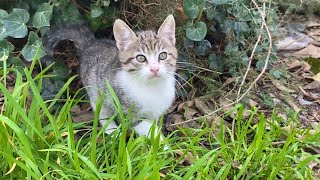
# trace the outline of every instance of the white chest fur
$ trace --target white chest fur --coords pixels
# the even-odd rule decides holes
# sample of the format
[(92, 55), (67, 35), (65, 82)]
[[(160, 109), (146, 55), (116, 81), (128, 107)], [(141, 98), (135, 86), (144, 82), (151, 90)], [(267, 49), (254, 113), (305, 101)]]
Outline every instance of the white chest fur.
[(131, 76), (131, 75), (124, 71), (120, 71), (117, 75), (117, 77), (121, 87), (130, 98), (134, 101), (135, 105), (141, 108), (139, 113), (141, 113), (147, 116), (147, 118), (159, 118), (164, 111), (169, 108), (173, 101), (175, 96), (175, 81), (173, 76), (168, 78), (158, 79), (151, 83), (147, 83), (142, 81), (138, 81)]

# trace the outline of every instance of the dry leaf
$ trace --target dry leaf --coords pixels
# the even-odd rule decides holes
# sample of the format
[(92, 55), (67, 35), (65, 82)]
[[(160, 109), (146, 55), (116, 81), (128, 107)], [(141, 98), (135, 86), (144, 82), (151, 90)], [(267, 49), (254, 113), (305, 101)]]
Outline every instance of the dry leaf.
[(196, 99), (194, 100), (195, 104), (195, 107), (200, 111), (202, 115), (206, 115), (215, 110), (209, 108), (204, 102), (198, 99)]
[(284, 60), (287, 66), (288, 66), (287, 69), (288, 70), (303, 66), (303, 62), (298, 60), (292, 60), (294, 61), (289, 60), (285, 59), (287, 60)]
[(166, 116), (165, 127), (167, 130), (172, 132), (178, 129), (179, 126), (184, 128), (185, 124), (178, 125), (174, 125), (172, 124), (181, 123), (185, 121), (185, 120), (184, 116), (182, 114), (176, 113), (171, 113)]
[(180, 160), (182, 161), (177, 162), (180, 164), (182, 164), (186, 163), (187, 165), (191, 165), (193, 164), (193, 160), (197, 160), (199, 158), (195, 158), (191, 152), (184, 153), (183, 151), (179, 150), (177, 151), (175, 151), (178, 156), (177, 160), (178, 159), (179, 159), (181, 158), (180, 157), (184, 155), (183, 159)]
[(303, 96), (298, 96), (298, 98), (297, 99), (300, 104), (304, 106), (309, 105), (315, 104), (313, 102), (303, 99)]
[(300, 57), (307, 57), (320, 58), (320, 47), (317, 47), (311, 44), (310, 44), (303, 49), (292, 54), (295, 56)]
[(255, 101), (251, 99), (249, 99), (249, 106), (252, 107), (257, 107), (258, 105), (259, 104)]
[(187, 101), (179, 104), (177, 110), (178, 112), (182, 112), (183, 113), (184, 112), (184, 108), (186, 107), (190, 107), (189, 108), (194, 106), (194, 100), (189, 100), (191, 101)]
[(312, 77), (315, 81), (320, 82), (320, 73), (317, 73), (316, 75)]
[(287, 92), (290, 93), (296, 92), (295, 91), (286, 87), (278, 81), (273, 79), (271, 79), (272, 84), (278, 89), (281, 91)]
[(198, 110), (197, 110), (193, 108), (185, 108), (185, 113), (188, 119), (192, 119), (195, 118), (195, 115), (200, 115)]
[(92, 111), (79, 111), (81, 112), (73, 113), (72, 112), (72, 116), (73, 122), (87, 122), (92, 120), (93, 118), (94, 120), (94, 115)]
[(319, 97), (315, 94), (310, 92), (306, 92), (300, 85), (298, 86), (300, 90), (304, 95), (313, 100), (319, 100), (320, 98), (320, 97)]
[(301, 49), (305, 47), (313, 41), (314, 40), (305, 34), (297, 32), (292, 33), (288, 34), (289, 36), (276, 42), (276, 44), (275, 44), (278, 50), (297, 50)]
[(316, 21), (318, 20), (315, 18), (314, 19), (307, 22), (306, 26), (307, 28), (320, 27), (320, 23)]
[(188, 18), (188, 16), (184, 13), (182, 4), (180, 3), (176, 3), (175, 7), (175, 11), (176, 10), (180, 20), (183, 22), (187, 20)]
[(305, 86), (304, 87), (305, 90), (309, 90), (320, 89), (320, 82), (316, 81), (314, 81), (310, 83)]

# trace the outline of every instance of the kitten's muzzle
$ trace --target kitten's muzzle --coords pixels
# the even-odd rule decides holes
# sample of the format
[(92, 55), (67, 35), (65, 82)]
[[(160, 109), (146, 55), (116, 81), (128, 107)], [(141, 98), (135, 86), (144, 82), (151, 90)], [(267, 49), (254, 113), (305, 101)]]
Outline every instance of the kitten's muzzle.
[(150, 67), (150, 71), (151, 71), (153, 78), (155, 76), (159, 76), (157, 74), (159, 71), (159, 66), (152, 66), (154, 67)]

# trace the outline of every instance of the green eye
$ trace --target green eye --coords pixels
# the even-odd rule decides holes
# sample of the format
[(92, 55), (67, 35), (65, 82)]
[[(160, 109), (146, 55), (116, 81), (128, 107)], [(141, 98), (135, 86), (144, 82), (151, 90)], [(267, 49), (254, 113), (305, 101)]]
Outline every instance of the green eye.
[(146, 57), (142, 55), (137, 55), (136, 58), (137, 61), (140, 62), (145, 62), (146, 61)]
[(161, 60), (165, 60), (167, 57), (167, 53), (165, 52), (163, 52), (159, 54), (159, 59)]

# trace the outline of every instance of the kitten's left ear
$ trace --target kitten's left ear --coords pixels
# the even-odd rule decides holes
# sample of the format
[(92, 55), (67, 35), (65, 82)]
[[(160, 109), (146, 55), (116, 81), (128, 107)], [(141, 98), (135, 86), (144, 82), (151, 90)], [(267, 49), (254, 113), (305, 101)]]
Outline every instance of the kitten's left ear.
[(120, 52), (128, 49), (129, 45), (130, 45), (136, 41), (137, 41), (137, 37), (135, 33), (132, 30), (126, 23), (119, 19), (117, 19), (114, 24), (113, 29), (114, 36), (116, 41), (116, 44)]
[(158, 36), (159, 36), (164, 39), (169, 43), (174, 46), (176, 41), (175, 36), (175, 20), (173, 16), (174, 15), (170, 15), (164, 20), (163, 24), (160, 27), (158, 31)]

